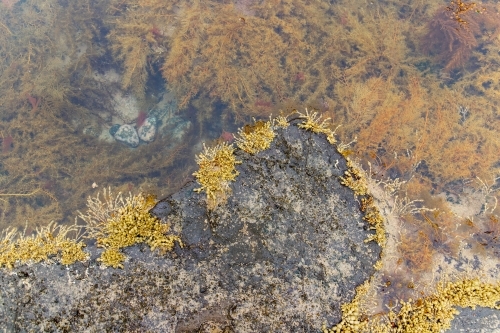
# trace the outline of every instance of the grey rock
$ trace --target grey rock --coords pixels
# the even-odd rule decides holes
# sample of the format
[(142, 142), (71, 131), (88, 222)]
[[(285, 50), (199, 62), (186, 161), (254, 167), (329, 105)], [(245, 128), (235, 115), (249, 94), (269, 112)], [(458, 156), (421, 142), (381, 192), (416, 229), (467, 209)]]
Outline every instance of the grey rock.
[(458, 307), (457, 310), (461, 313), (451, 322), (451, 328), (446, 332), (451, 333), (500, 333), (500, 311), (495, 309), (480, 307), (476, 307), (476, 309)]
[(184, 246), (164, 255), (150, 252), (145, 245), (132, 246), (124, 251), (128, 258), (123, 269), (101, 269), (96, 259), (101, 251), (89, 243), (90, 261), (66, 267), (59, 265), (23, 265), (11, 271), (0, 270), (0, 279), (0, 329), (19, 331), (122, 331), (193, 332), (215, 327), (225, 332), (319, 332), (323, 322), (330, 326), (339, 322), (341, 317), (340, 305), (353, 299), (356, 288), (372, 274), (381, 249), (375, 242), (363, 242), (372, 233), (359, 210), (359, 205), (350, 189), (340, 184), (339, 178), (346, 170), (346, 161), (322, 136), (301, 130), (293, 123), (289, 128), (280, 130), (270, 148), (253, 156), (236, 150), (237, 158), (243, 162), (237, 168), (240, 174), (231, 185), (232, 193), (226, 204), (207, 212), (204, 195), (192, 191), (199, 186), (192, 182), (180, 191), (158, 203), (151, 212), (172, 225), (172, 230), (179, 230)]
[(156, 133), (157, 127), (157, 121), (155, 117), (154, 116), (152, 117), (147, 117), (144, 121), (142, 125), (137, 130), (139, 138), (143, 141), (148, 143), (154, 141)]
[(139, 137), (137, 132), (135, 128), (131, 125), (125, 124), (126, 125), (121, 125), (117, 130), (114, 135), (114, 138), (118, 141), (127, 145), (134, 148), (138, 146), (140, 141), (139, 142)]

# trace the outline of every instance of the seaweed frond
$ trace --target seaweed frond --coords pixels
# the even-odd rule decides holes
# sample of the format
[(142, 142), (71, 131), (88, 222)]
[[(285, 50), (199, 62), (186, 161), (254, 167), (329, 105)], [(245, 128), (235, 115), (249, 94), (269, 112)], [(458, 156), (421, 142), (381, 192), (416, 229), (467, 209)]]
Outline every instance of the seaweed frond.
[(368, 195), (368, 189), (366, 177), (362, 170), (351, 161), (348, 158), (347, 163), (348, 170), (346, 170), (343, 177), (339, 177), (341, 184), (348, 187), (354, 191), (355, 195), (359, 196)]
[(355, 297), (351, 303), (342, 304), (342, 322), (329, 329), (324, 325), (322, 329), (323, 333), (346, 332), (373, 332), (377, 333), (398, 332), (441, 332), (451, 327), (451, 321), (459, 312), (455, 307), (469, 307), (473, 309), (477, 306), (499, 309), (500, 293), (500, 285), (483, 282), (478, 278), (466, 278), (451, 282), (439, 282), (436, 292), (426, 297), (415, 300), (402, 301), (399, 311), (390, 311), (386, 318), (369, 321), (359, 311), (359, 300), (367, 291), (366, 283), (357, 288)]
[(239, 148), (246, 152), (250, 154), (255, 154), (259, 152), (269, 148), (275, 136), (275, 135), (271, 121), (265, 121), (261, 120), (255, 121), (254, 119), (254, 124), (250, 125), (246, 125), (238, 130), (239, 137), (236, 137), (236, 143)]
[[(23, 233), (17, 232), (14, 228), (9, 228), (3, 231), (1, 235), (0, 246), (0, 267), (6, 267), (10, 269), (14, 267), (16, 262), (24, 263), (31, 262), (39, 262), (50, 259), (55, 256), (57, 261), (64, 265), (70, 265), (77, 261), (83, 261), (88, 258), (88, 254), (82, 250), (86, 245), (79, 240), (78, 234), (82, 227), (74, 225), (68, 226), (58, 225), (53, 221), (46, 226), (38, 229), (35, 235), (27, 236)], [(69, 233), (76, 233), (76, 239), (68, 238)]]
[(323, 117), (316, 112), (309, 113), (309, 111), (306, 107), (305, 114), (297, 111), (300, 119), (306, 119), (302, 123), (298, 124), (298, 127), (316, 133), (322, 133), (326, 135), (327, 139), (330, 144), (336, 144), (335, 133), (336, 129), (332, 131), (329, 126), (332, 118), (328, 118), (320, 119)]
[(194, 190), (197, 192), (205, 191), (207, 198), (207, 205), (208, 209), (213, 209), (219, 204), (225, 202), (231, 191), (229, 184), (230, 181), (234, 181), (239, 173), (235, 168), (236, 164), (240, 164), (242, 162), (237, 160), (234, 154), (235, 147), (226, 143), (222, 143), (212, 148), (204, 146), (204, 151), (196, 156), (196, 161), (199, 166), (199, 170), (193, 174), (196, 178), (201, 187)]
[(145, 243), (150, 246), (152, 251), (158, 248), (162, 252), (166, 252), (172, 250), (176, 241), (182, 248), (183, 244), (179, 237), (175, 235), (166, 235), (170, 228), (168, 224), (163, 223), (157, 218), (150, 214), (149, 211), (153, 206), (156, 201), (150, 197), (141, 194), (135, 195), (129, 194), (129, 196), (124, 198), (120, 192), (116, 197), (112, 195), (110, 190), (104, 192), (104, 202), (97, 197), (88, 199), (88, 210), (86, 215), (80, 213), (78, 216), (88, 223), (88, 238), (96, 238), (98, 246), (106, 248), (99, 259), (105, 266), (110, 266), (116, 268), (123, 268), (123, 263), (125, 256), (121, 253), (120, 249), (139, 243)]

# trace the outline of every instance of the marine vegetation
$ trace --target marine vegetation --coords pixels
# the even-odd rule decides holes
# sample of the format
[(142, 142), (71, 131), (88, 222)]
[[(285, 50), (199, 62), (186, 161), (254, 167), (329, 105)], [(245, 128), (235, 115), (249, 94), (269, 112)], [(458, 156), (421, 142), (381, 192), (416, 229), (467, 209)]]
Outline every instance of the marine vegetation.
[(384, 249), (386, 242), (386, 232), (384, 228), (384, 221), (383, 217), (372, 196), (371, 195), (367, 195), (361, 199), (360, 210), (365, 213), (363, 219), (368, 222), (372, 230), (375, 230), (375, 234), (365, 240), (365, 242), (372, 241), (376, 241)]
[(98, 195), (94, 198), (88, 197), (88, 209), (86, 214), (80, 213), (79, 217), (87, 223), (87, 238), (93, 238), (97, 240), (97, 246), (105, 248), (99, 259), (103, 265), (122, 269), (125, 257), (120, 249), (139, 243), (146, 243), (153, 250), (158, 249), (163, 253), (172, 250), (176, 242), (182, 247), (182, 242), (178, 236), (167, 233), (171, 227), (167, 224), (162, 222), (148, 212), (155, 204), (154, 198), (146, 197), (141, 194), (135, 195), (130, 194), (125, 197), (120, 193), (114, 197), (109, 189), (103, 191), (103, 202)]
[(207, 199), (207, 209), (214, 209), (217, 205), (225, 203), (231, 192), (229, 185), (229, 181), (234, 181), (239, 173), (234, 167), (241, 162), (237, 160), (234, 154), (235, 147), (225, 142), (212, 147), (207, 147), (204, 143), (204, 148), (203, 152), (196, 156), (196, 161), (200, 169), (193, 174), (201, 187), (194, 190), (197, 192), (205, 191)]
[[(88, 254), (82, 250), (86, 246), (77, 235), (80, 234), (81, 227), (75, 225), (69, 226), (64, 226), (51, 222), (46, 226), (37, 229), (35, 234), (29, 235), (19, 232), (13, 228), (3, 230), (0, 236), (0, 267), (6, 267), (12, 269), (16, 263), (27, 263), (32, 262), (37, 263), (41, 261), (55, 260), (64, 265), (70, 265), (77, 261), (83, 261), (88, 258)], [(68, 237), (73, 233), (73, 238)]]
[[(178, 10), (183, 19), (173, 23), (174, 32), (169, 52), (162, 67), (162, 73), (172, 89), (178, 96), (181, 108), (186, 106), (194, 97), (202, 98), (209, 103), (219, 100), (229, 105), (232, 111), (241, 116), (245, 115), (260, 116), (267, 115), (277, 103), (290, 97), (290, 89), (301, 84), (291, 79), (297, 73), (301, 71), (300, 66), (304, 59), (302, 48), (304, 36), (302, 32), (294, 27), (299, 18), (280, 19), (275, 12), (274, 6), (262, 5), (267, 8), (258, 14), (252, 9), (243, 14), (232, 2), (203, 1), (183, 1)], [(305, 10), (300, 16), (305, 17), (311, 9), (304, 5), (298, 5), (297, 14)]]
[[(359, 137), (351, 152), (367, 161), (377, 162), (383, 172), (399, 176), (417, 171), (412, 183), (440, 189), (461, 179), (487, 176), (496, 164), (499, 145), (494, 135), (499, 129), (494, 102), (499, 98), (498, 48), (498, 6), (492, 3), (467, 10), (457, 0), (458, 16), (469, 23), (457, 31), (450, 11), (435, 2), (391, 2), (367, 6), (364, 1), (223, 1), (145, 1), (121, 0), (61, 3), (55, 0), (0, 2), (0, 43), (3, 47), (0, 59), (0, 133), (3, 156), (0, 171), (3, 199), (0, 203), (0, 223), (14, 222), (20, 227), (27, 218), (34, 224), (62, 220), (84, 206), (86, 197), (96, 193), (89, 187), (93, 183), (111, 185), (127, 191), (135, 186), (150, 189), (161, 195), (166, 183), (178, 189), (195, 169), (181, 160), (180, 147), (169, 146), (167, 137), (133, 151), (104, 142), (99, 136), (117, 116), (112, 110), (114, 92), (134, 96), (144, 111), (153, 104), (163, 76), (166, 86), (176, 97), (181, 113), (189, 113), (202, 122), (212, 121), (217, 108), (224, 122), (232, 124), (285, 109), (290, 112), (299, 104), (342, 126), (336, 131), (338, 139), (348, 142)], [(111, 71), (117, 75), (113, 82), (104, 82), (95, 78)], [(194, 141), (202, 135), (202, 130), (191, 133)]]
[(150, 74), (154, 72), (153, 65), (159, 62), (167, 50), (168, 46), (169, 25), (173, 22), (175, 16), (174, 7), (176, 1), (165, 2), (157, 0), (143, 1), (139, 4), (135, 1), (112, 1), (107, 9), (106, 22), (110, 26), (110, 31), (105, 38), (109, 40), (114, 57), (123, 64), (124, 74), (121, 78), (121, 86), (123, 90), (131, 89), (139, 98), (144, 98), (147, 79)]
[[(112, 45), (106, 40), (107, 22), (114, 21), (111, 9), (102, 1), (63, 2), (52, 0), (36, 1), (0, 1), (0, 135), (2, 159), (0, 165), (0, 228), (11, 226), (21, 229), (28, 220), (28, 234), (38, 225), (43, 226), (54, 220), (59, 223), (73, 220), (75, 211), (85, 207), (85, 199), (96, 192), (90, 185), (110, 186), (127, 191), (140, 187), (159, 195), (168, 187), (171, 192), (183, 185), (194, 169), (194, 161), (185, 155), (192, 165), (175, 170), (174, 165), (183, 164), (179, 154), (186, 146), (174, 144), (168, 134), (147, 145), (132, 150), (107, 141), (105, 134), (118, 116), (113, 107), (113, 94), (128, 84), (124, 82), (101, 81), (96, 79), (115, 69), (110, 57), (120, 49), (118, 41)], [(145, 86), (141, 74), (131, 76), (130, 81), (140, 83), (138, 90), (144, 96)], [(157, 102), (158, 98), (145, 101), (138, 92), (139, 105), (144, 108)]]
[(246, 125), (238, 130), (238, 137), (236, 137), (236, 145), (242, 150), (250, 154), (255, 154), (260, 151), (268, 149), (275, 136), (274, 130), (273, 129), (272, 120), (266, 121), (260, 120), (254, 121), (253, 125)]
[[(482, 38), (483, 30), (494, 31), (500, 27), (494, 8), (490, 7), (482, 7), (482, 9), (477, 11), (472, 10), (472, 4), (467, 5), (458, 0), (456, 5), (438, 9), (432, 19), (428, 24), (428, 31), (422, 40), (422, 50), (427, 53), (432, 55), (436, 61), (443, 64), (445, 72), (456, 68), (465, 66), (472, 54), (473, 49), (477, 47)], [(452, 9), (453, 15), (449, 14)]]
[(474, 309), (478, 306), (499, 309), (500, 295), (500, 284), (495, 284), (483, 282), (478, 278), (462, 278), (455, 281), (443, 281), (438, 284), (434, 293), (426, 297), (402, 302), (399, 312), (390, 311), (386, 318), (380, 319), (370, 322), (363, 317), (360, 311), (359, 296), (367, 290), (366, 284), (358, 287), (356, 292), (356, 296), (352, 302), (342, 306), (342, 321), (337, 325), (329, 329), (323, 326), (323, 333), (346, 332), (369, 332), (378, 333), (401, 332), (409, 333), (414, 332), (423, 332), (438, 333), (451, 327), (450, 323), (459, 312), (456, 307), (469, 307)]
[(469, 11), (473, 10), (477, 13), (482, 13), (486, 10), (478, 6), (473, 2), (469, 3), (465, 3), (461, 0), (450, 0), (450, 5), (446, 7), (446, 10), (452, 13), (451, 17), (463, 27), (467, 27), (469, 22), (463, 17)]
[(298, 125), (298, 127), (316, 133), (322, 133), (326, 135), (327, 139), (330, 144), (336, 144), (335, 134), (335, 130), (331, 130), (329, 126), (330, 118), (321, 119), (321, 115), (318, 114), (318, 112), (314, 112), (309, 113), (309, 111), (306, 107), (305, 114), (298, 112), (300, 118), (304, 119), (304, 121)]
[[(174, 145), (167, 136), (135, 151), (109, 143), (100, 136), (120, 114), (112, 109), (115, 93), (136, 98), (144, 113), (166, 89), (174, 94), (181, 113), (199, 121), (191, 134), (192, 144), (202, 138), (201, 122), (216, 122), (219, 111), (223, 122), (236, 126), (253, 117), (265, 117), (281, 109), (291, 111), (299, 105), (309, 108), (303, 116), (305, 129), (325, 133), (330, 129), (340, 141), (355, 143), (345, 153), (365, 166), (371, 164), (376, 178), (405, 179), (409, 204), (432, 194), (452, 193), (459, 197), (482, 186), (469, 181), (498, 175), (500, 74), (498, 2), (475, 5), (457, 0), (445, 7), (437, 1), (340, 1), (176, 0), (111, 0), (107, 1), (7, 0), (0, 1), (0, 137), (2, 145), (0, 167), (0, 225), (19, 227), (29, 220), (26, 236), (38, 225), (64, 221), (85, 205), (85, 199), (97, 192), (91, 185), (114, 186), (125, 193), (139, 187), (164, 196), (182, 186), (194, 171), (194, 165), (185, 164), (191, 154), (180, 154), (187, 146)], [(459, 241), (469, 232), (473, 250), (498, 256), (497, 222), (454, 216), (443, 207), (440, 214), (417, 214), (403, 217), (415, 234), (402, 230), (398, 255), (402, 265), (423, 273), (436, 254), (456, 254)], [(198, 163), (208, 166), (195, 174), (211, 208), (226, 200), (230, 182), (236, 177), (235, 160), (218, 164), (211, 160), (218, 148), (206, 148), (198, 157)], [(106, 250), (102, 261), (119, 265), (124, 258), (111, 233), (101, 235)], [(342, 182), (356, 186), (359, 194), (364, 193), (355, 170), (349, 170)], [(212, 179), (226, 166), (226, 180), (219, 184)], [(419, 260), (414, 244), (420, 243), (426, 257)], [(368, 209), (365, 216), (377, 225), (379, 219)], [(116, 78), (107, 82), (98, 78), (114, 72)], [(341, 126), (336, 131), (330, 123), (319, 119), (330, 119)], [(361, 205), (368, 207), (369, 197), (362, 196)], [(487, 213), (498, 217), (499, 207)], [(232, 152), (232, 146), (218, 149)]]

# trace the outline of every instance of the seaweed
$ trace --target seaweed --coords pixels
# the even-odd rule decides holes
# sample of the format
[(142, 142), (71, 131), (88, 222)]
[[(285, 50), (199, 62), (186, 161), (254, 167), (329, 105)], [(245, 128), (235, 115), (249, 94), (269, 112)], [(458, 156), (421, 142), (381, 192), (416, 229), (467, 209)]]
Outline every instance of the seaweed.
[[(486, 29), (491, 30), (498, 30), (499, 24), (495, 19), (495, 10), (492, 6), (482, 8), (476, 11), (472, 10), (471, 4), (466, 5), (460, 1), (456, 3), (452, 1), (451, 6), (439, 8), (428, 24), (427, 28), (428, 32), (422, 38), (422, 51), (432, 55), (436, 61), (443, 64), (443, 70), (448, 72), (457, 68), (464, 67), (472, 55), (472, 51), (477, 47), (482, 39), (482, 35)], [(449, 15), (451, 10), (454, 15)]]

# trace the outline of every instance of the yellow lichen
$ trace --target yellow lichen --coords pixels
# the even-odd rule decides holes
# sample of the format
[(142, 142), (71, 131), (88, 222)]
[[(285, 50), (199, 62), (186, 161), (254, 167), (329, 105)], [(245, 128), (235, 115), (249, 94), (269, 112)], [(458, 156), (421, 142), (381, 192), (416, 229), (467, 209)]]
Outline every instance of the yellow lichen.
[(204, 151), (196, 156), (196, 161), (199, 166), (199, 170), (193, 174), (196, 178), (201, 187), (194, 190), (197, 192), (205, 191), (207, 198), (207, 207), (211, 209), (215, 208), (219, 203), (224, 203), (231, 191), (229, 186), (229, 182), (234, 180), (239, 173), (235, 170), (235, 165), (242, 162), (235, 159), (234, 153), (235, 147), (226, 143), (222, 143), (212, 148), (204, 146)]
[(493, 285), (493, 284), (481, 282), (477, 277), (473, 279), (464, 279), (454, 282), (439, 283), (435, 293), (425, 298), (407, 302), (402, 302), (402, 306), (398, 313), (390, 312), (388, 316), (389, 322), (384, 325), (379, 325), (376, 332), (387, 332), (396, 331), (394, 327), (397, 327), (397, 332), (441, 332), (451, 327), (451, 320), (460, 312), (454, 307), (471, 307), (473, 310), (477, 306), (499, 309), (500, 293), (500, 284)]
[(149, 245), (152, 250), (159, 249), (163, 252), (172, 250), (175, 242), (178, 242), (182, 248), (182, 243), (179, 237), (175, 235), (166, 235), (170, 227), (168, 224), (163, 223), (149, 213), (149, 209), (155, 204), (151, 197), (140, 194), (136, 195), (129, 194), (129, 196), (124, 198), (120, 193), (115, 197), (112, 196), (110, 191), (104, 191), (104, 202), (97, 197), (88, 199), (88, 211), (86, 215), (80, 213), (80, 217), (88, 223), (88, 237), (96, 238), (98, 246), (106, 248), (99, 260), (105, 265), (116, 268), (123, 267), (122, 263), (126, 257), (119, 250), (123, 248), (138, 243), (145, 243)]
[(356, 288), (356, 294), (354, 298), (351, 303), (342, 304), (341, 308), (342, 312), (342, 319), (340, 323), (330, 329), (327, 329), (324, 323), (322, 329), (323, 333), (356, 333), (360, 332), (366, 328), (367, 322), (361, 319), (360, 310), (360, 298), (365, 295), (367, 291), (369, 286), (369, 282), (367, 281), (361, 285)]
[(35, 235), (28, 236), (18, 232), (14, 229), (10, 228), (3, 231), (0, 243), (0, 267), (13, 268), (16, 262), (24, 263), (29, 262), (39, 262), (50, 258), (54, 255), (61, 264), (68, 265), (78, 261), (83, 261), (88, 258), (88, 254), (83, 251), (84, 243), (75, 239), (70, 239), (67, 237), (68, 233), (78, 233), (80, 228), (76, 226), (67, 226), (57, 225), (52, 222), (45, 227), (38, 229)]
[(246, 125), (238, 130), (239, 137), (236, 138), (236, 143), (239, 148), (246, 152), (251, 154), (255, 154), (266, 149), (268, 149), (275, 136), (275, 135), (271, 121), (265, 121), (261, 120), (255, 121), (253, 125)]
[(109, 266), (115, 268), (124, 268), (123, 263), (126, 257), (125, 256), (118, 248), (108, 248), (102, 253), (100, 258), (98, 258), (98, 261), (102, 262), (105, 266)]

